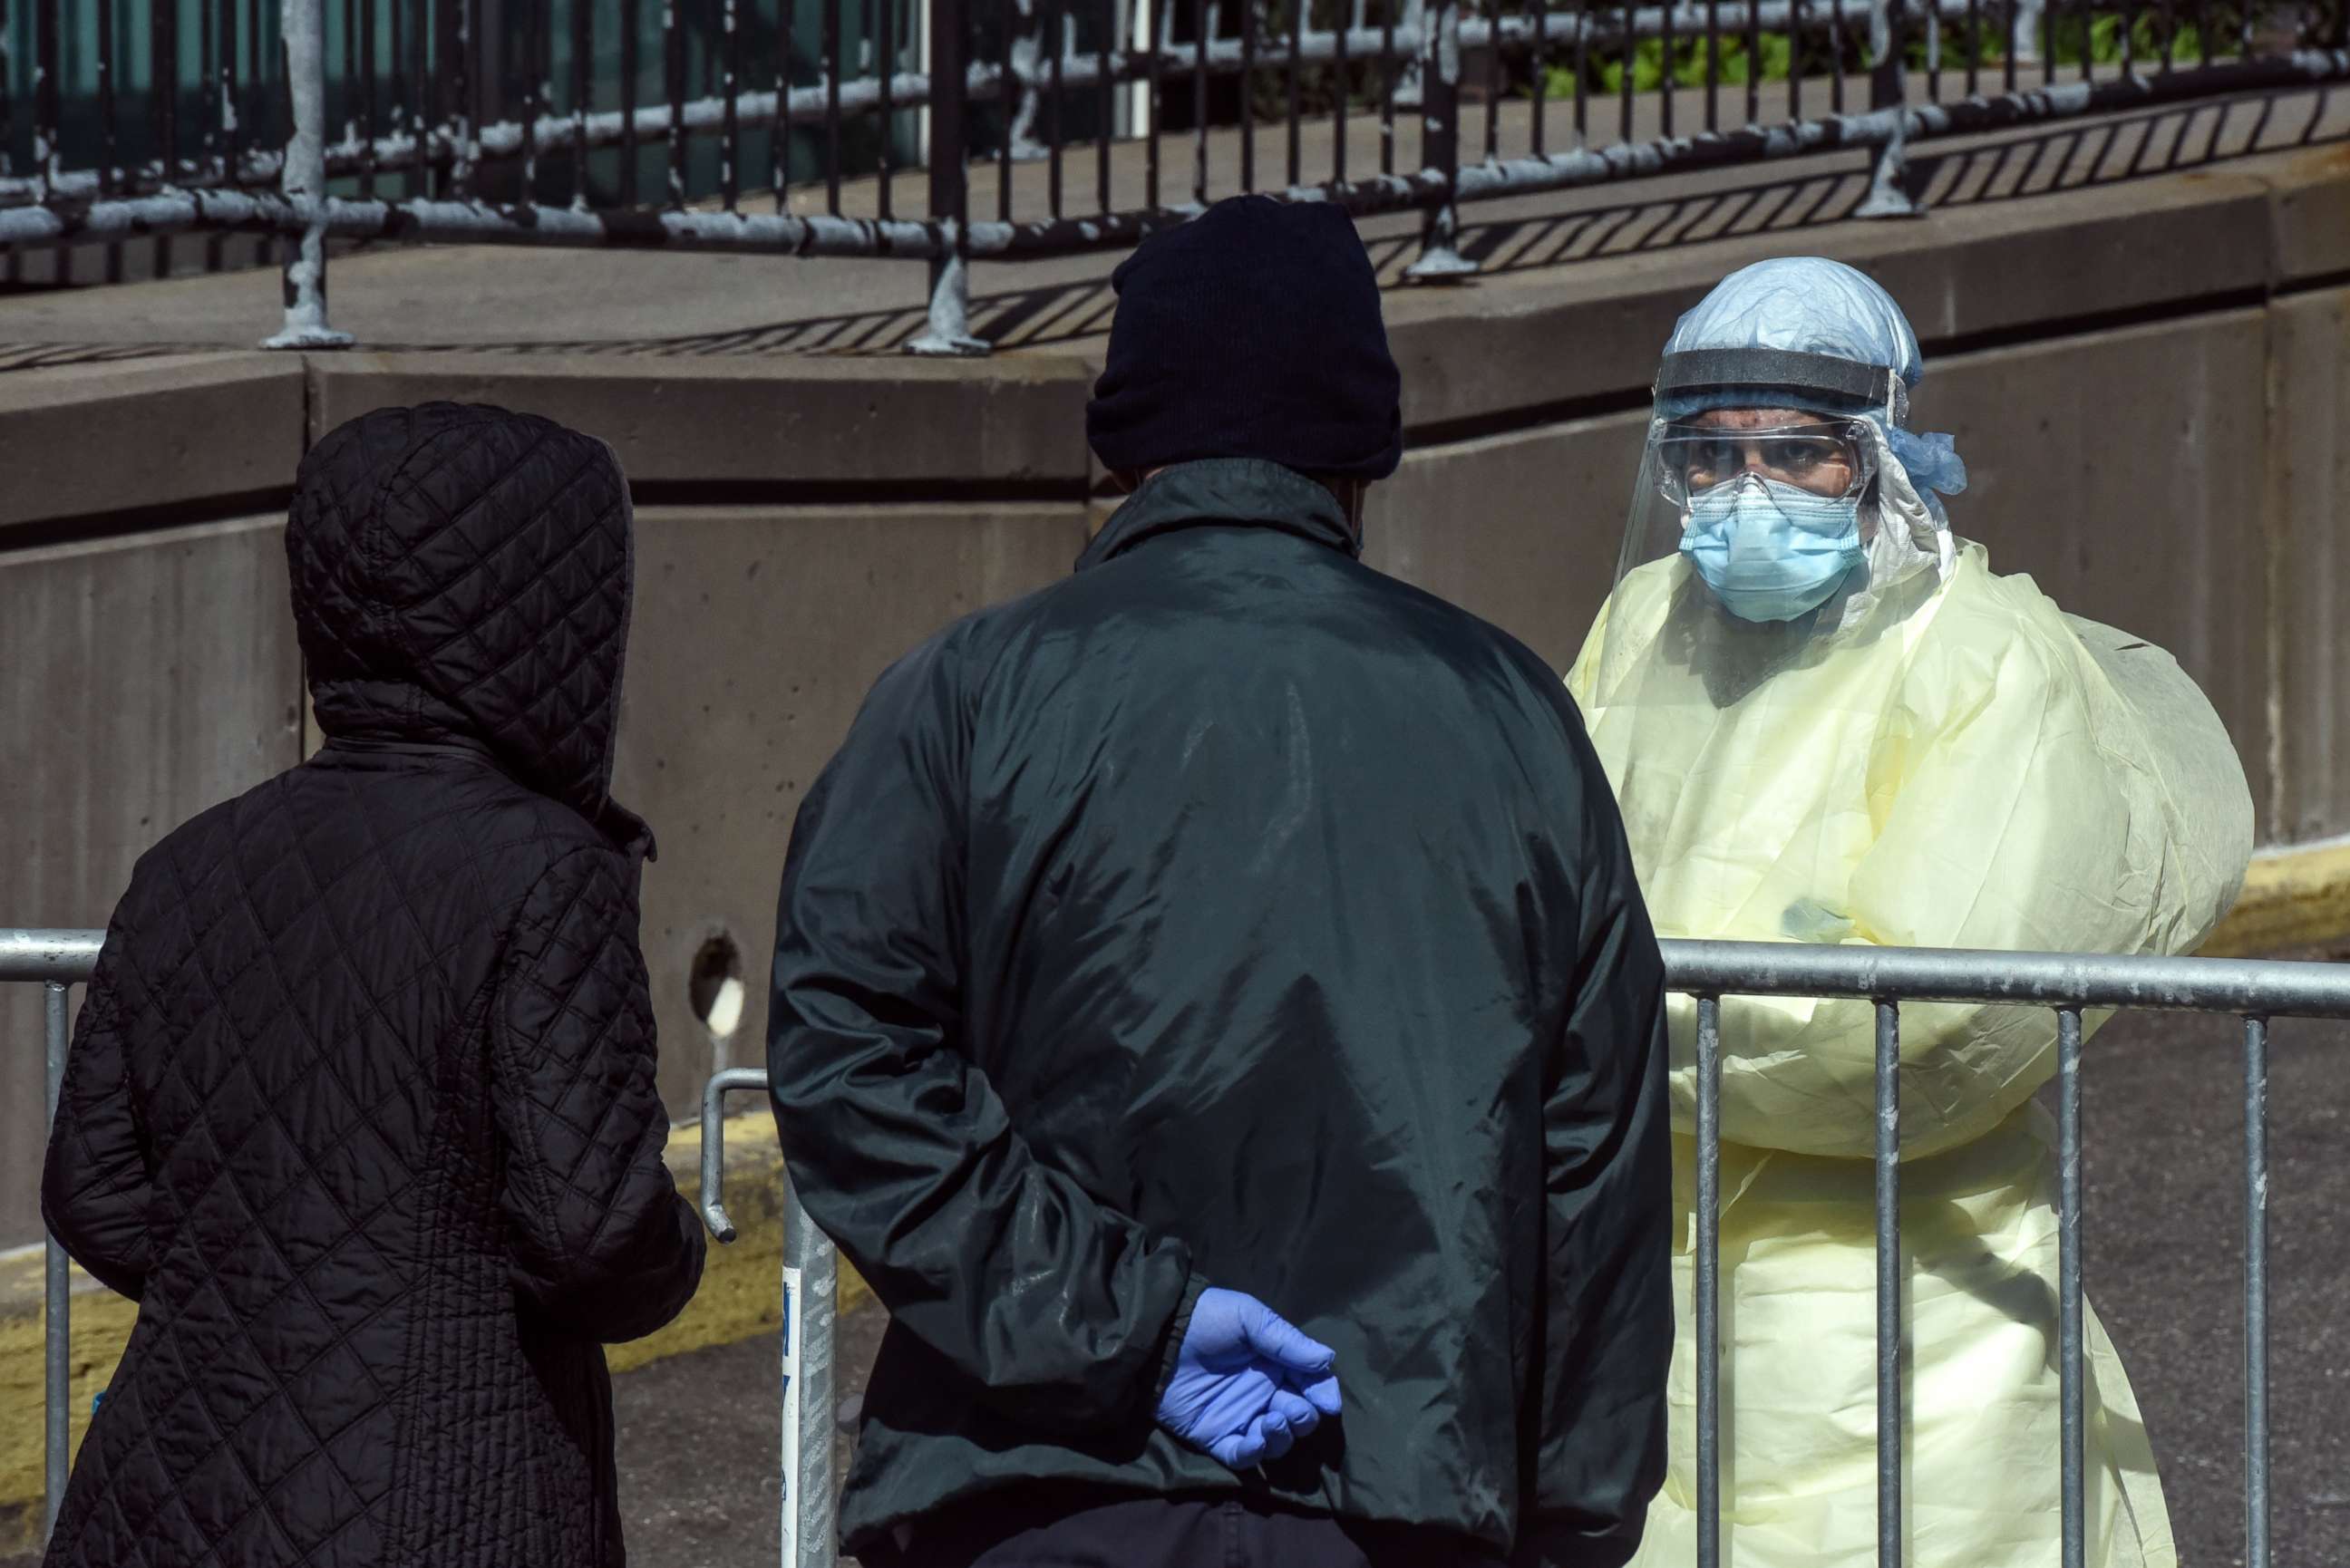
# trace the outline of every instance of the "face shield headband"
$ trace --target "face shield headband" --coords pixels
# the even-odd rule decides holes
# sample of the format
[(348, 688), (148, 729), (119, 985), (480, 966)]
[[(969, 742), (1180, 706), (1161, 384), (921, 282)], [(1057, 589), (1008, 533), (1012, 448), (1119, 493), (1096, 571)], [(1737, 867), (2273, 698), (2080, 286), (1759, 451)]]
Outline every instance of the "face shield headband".
[(1695, 403), (1717, 403), (1724, 393), (1757, 404), (1784, 403), (1854, 413), (1877, 412), (1896, 428), (1906, 423), (1908, 410), (1908, 386), (1893, 369), (1827, 355), (1774, 348), (1747, 348), (1687, 350), (1665, 355), (1652, 391), (1659, 414), (1676, 419), (1696, 410)]

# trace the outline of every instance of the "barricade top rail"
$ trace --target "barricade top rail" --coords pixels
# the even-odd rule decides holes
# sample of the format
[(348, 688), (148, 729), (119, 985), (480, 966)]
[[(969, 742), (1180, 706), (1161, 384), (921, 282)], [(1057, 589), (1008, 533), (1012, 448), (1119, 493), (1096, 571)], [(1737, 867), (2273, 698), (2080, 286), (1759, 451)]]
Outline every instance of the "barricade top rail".
[(2350, 966), (2307, 961), (2150, 956), (2102, 956), (2058, 953), (1663, 940), (1670, 990), (1701, 995), (1776, 995), (1928, 1002), (2008, 1003), (2053, 1008), (2119, 1008), (2274, 1017), (2350, 1018)]
[(94, 967), (104, 934), (100, 929), (0, 928), (0, 981), (86, 981)]

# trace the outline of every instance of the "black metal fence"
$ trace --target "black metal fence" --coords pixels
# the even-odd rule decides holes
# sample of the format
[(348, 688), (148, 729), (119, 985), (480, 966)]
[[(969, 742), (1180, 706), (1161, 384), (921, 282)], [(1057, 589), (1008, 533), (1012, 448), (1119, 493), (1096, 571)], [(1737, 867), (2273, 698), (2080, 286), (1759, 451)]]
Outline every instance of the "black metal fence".
[(1874, 160), (1866, 216), (1915, 212), (1904, 155), (1911, 143), (2116, 109), (2336, 81), (2350, 76), (2350, 0), (0, 0), (0, 249), (78, 245), (186, 232), (263, 234), (292, 241), (284, 346), (330, 345), (323, 286), (328, 239), (698, 248), (926, 260), (932, 271), (931, 323), (916, 352), (981, 353), (967, 324), (968, 263), (1124, 246), (1226, 194), (1247, 190), (1423, 217), (1419, 280), (1473, 272), (1456, 244), (1461, 204), (1719, 165), (1853, 149)]

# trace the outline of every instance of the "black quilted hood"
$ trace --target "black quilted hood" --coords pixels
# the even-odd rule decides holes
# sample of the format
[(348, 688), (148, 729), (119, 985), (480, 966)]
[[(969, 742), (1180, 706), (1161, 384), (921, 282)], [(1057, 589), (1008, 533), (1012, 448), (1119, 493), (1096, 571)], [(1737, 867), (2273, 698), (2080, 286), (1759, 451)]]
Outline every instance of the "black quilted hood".
[(604, 442), (542, 418), (486, 406), (438, 403), (371, 411), (335, 429), (302, 462), (287, 533), (293, 606), (317, 722), (332, 741), (472, 744), (484, 749), (519, 781), (573, 807), (622, 844), (645, 837), (641, 823), (610, 802), (609, 789), (632, 587), (632, 525), (625, 477)]

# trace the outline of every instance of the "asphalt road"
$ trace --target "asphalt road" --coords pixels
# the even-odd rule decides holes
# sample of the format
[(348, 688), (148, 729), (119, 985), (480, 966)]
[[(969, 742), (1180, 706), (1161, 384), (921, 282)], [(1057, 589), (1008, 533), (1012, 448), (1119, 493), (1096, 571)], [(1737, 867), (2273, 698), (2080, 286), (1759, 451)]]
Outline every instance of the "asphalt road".
[[(2127, 1362), (2157, 1448), (2186, 1568), (2224, 1568), (2243, 1563), (2242, 1115), (2240, 1028), (2229, 1020), (2137, 1014), (2117, 1019), (2092, 1043), (2083, 1075), (2087, 1289)], [(2350, 1563), (2350, 1024), (2277, 1023), (2271, 1044), (2272, 1427), (2275, 1568), (2332, 1568)], [(620, 1480), (631, 1560), (642, 1568), (774, 1568), (778, 1539), (776, 1343), (770, 1337), (668, 1360), (616, 1380)], [(860, 1386), (881, 1326), (873, 1312), (846, 1320), (839, 1356), (844, 1397)]]

